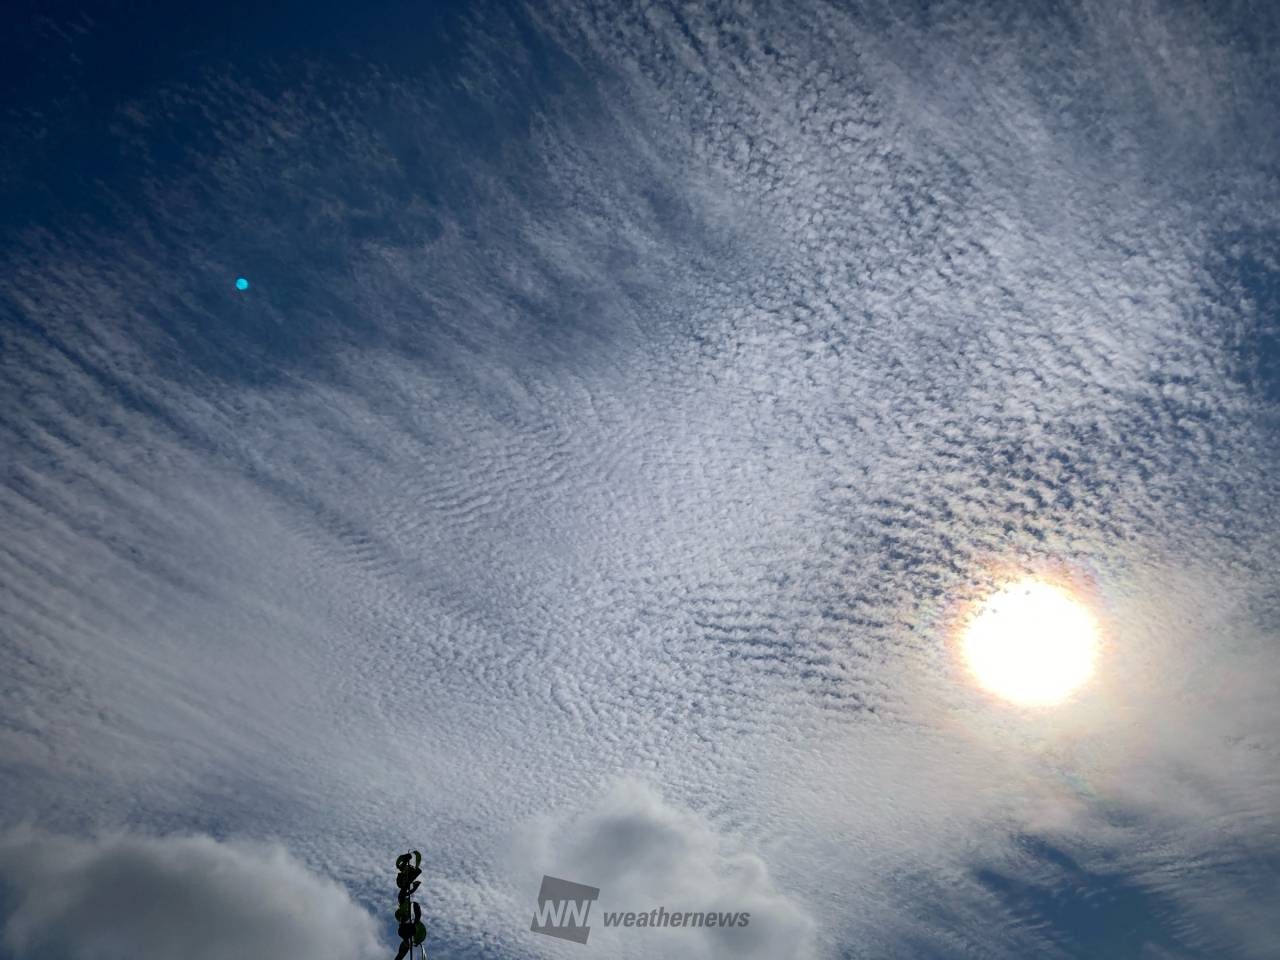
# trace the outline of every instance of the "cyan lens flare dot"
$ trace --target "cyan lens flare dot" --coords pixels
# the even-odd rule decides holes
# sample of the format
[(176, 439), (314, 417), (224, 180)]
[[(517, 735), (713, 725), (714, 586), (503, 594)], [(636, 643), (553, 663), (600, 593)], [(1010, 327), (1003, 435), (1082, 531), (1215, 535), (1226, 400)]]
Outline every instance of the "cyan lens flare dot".
[(250, 285), (248, 280), (242, 277), (235, 280), (235, 285), (238, 290), (243, 291), (247, 290)]

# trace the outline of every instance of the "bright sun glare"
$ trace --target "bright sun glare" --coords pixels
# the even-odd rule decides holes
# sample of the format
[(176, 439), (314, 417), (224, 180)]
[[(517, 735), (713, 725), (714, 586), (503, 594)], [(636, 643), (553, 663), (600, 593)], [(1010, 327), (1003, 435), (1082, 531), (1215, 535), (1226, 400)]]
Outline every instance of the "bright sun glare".
[(963, 635), (963, 652), (978, 683), (1001, 697), (1022, 705), (1046, 705), (1058, 703), (1090, 677), (1098, 645), (1097, 626), (1086, 607), (1061, 588), (1031, 578), (1010, 584), (978, 604), (977, 611)]

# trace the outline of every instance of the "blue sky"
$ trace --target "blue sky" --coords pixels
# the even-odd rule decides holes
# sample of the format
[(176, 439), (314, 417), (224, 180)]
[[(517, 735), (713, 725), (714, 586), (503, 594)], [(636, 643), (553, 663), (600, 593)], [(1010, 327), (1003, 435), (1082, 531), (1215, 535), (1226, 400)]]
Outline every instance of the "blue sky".
[[(1280, 883), (1278, 406), (1280, 398), (1277, 10), (1251, 4), (796, 3), (246, 4), (194, 12), (132, 4), (14, 11), (0, 49), (0, 518), (0, 957), (115, 958), (278, 956), (286, 943), (318, 959), (391, 955), (390, 863), (407, 846), (423, 850), (433, 957), (1249, 958), (1274, 956)], [(1105, 641), (1095, 676), (1059, 708), (1021, 710), (974, 687), (950, 643), (955, 610), (1014, 570), (1068, 575), (1090, 599)], [(750, 910), (743, 932), (594, 930), (586, 948), (528, 930), (543, 873), (600, 887), (603, 907)]]

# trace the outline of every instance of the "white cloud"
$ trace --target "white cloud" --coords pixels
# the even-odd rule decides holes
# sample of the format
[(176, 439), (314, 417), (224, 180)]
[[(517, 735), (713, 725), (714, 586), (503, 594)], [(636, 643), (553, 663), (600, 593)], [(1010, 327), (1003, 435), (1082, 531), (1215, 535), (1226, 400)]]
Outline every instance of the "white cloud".
[(0, 878), (15, 905), (4, 926), (4, 943), (18, 958), (58, 956), (74, 960), (168, 960), (179, 955), (197, 960), (275, 960), (286, 955), (331, 960), (380, 957), (386, 953), (376, 939), (374, 920), (336, 883), (314, 872), (277, 845), (232, 841), (221, 842), (203, 835), (155, 837), (117, 833), (84, 839), (19, 826), (0, 836)]
[[(533, 891), (542, 873), (598, 887), (602, 894), (591, 915), (590, 945), (610, 956), (622, 957), (681, 956), (695, 960), (725, 958), (774, 958), (784, 956), (802, 960), (815, 957), (815, 922), (801, 901), (780, 889), (760, 856), (717, 831), (705, 818), (663, 799), (650, 785), (634, 779), (619, 780), (599, 802), (566, 818), (541, 821), (525, 839), (523, 871)], [(674, 912), (750, 913), (746, 927), (671, 929), (604, 927), (604, 912), (649, 912), (658, 907)], [(559, 948), (530, 932), (529, 944), (550, 952)]]
[[(4, 246), (0, 296), (21, 321), (3, 329), (0, 643), (0, 751), (20, 772), (0, 801), (6, 821), (42, 813), (108, 826), (128, 818), (226, 824), (332, 860), (353, 888), (385, 883), (380, 855), (411, 837), (429, 852), (432, 909), (460, 940), (523, 949), (526, 903), (507, 909), (503, 832), (535, 811), (565, 811), (620, 773), (639, 773), (663, 791), (608, 801), (673, 863), (723, 890), (737, 870), (788, 931), (811, 919), (816, 952), (874, 939), (887, 958), (925, 942), (944, 954), (1036, 955), (1053, 948), (1036, 922), (1002, 909), (971, 875), (989, 861), (1035, 873), (1008, 850), (1019, 830), (1039, 831), (1206, 916), (1219, 912), (1193, 865), (1221, 848), (1252, 878), (1244, 847), (1270, 845), (1279, 721), (1264, 686), (1274, 671), (1280, 491), (1265, 402), (1238, 374), (1257, 317), (1249, 283), (1218, 268), (1238, 223), (1273, 232), (1275, 184), (1261, 167), (1275, 122), (1238, 125), (1277, 88), (1266, 64), (1193, 18), (1148, 5), (1095, 5), (1048, 22), (963, 4), (847, 10), (797, 0), (780, 16), (765, 4), (560, 4), (537, 15), (591, 82), (548, 90), (511, 73), (519, 31), (473, 37), (469, 116), (499, 116), (519, 96), (521, 123), (497, 153), (470, 149), (435, 88), (357, 70), (271, 98), (228, 82), (161, 93), (130, 108), (151, 129), (180, 141), (187, 112), (208, 118), (206, 159), (187, 175), (149, 179), (130, 221), (30, 231)], [(946, 605), (1002, 567), (1062, 563), (1089, 580), (1117, 628), (1113, 655), (1076, 708), (1027, 720), (969, 695), (943, 642)], [(685, 881), (665, 860), (636, 895), (665, 899)], [(620, 889), (637, 882), (591, 848), (575, 854)], [(249, 249), (257, 260), (249, 299), (223, 293)], [(615, 829), (599, 810), (579, 825), (603, 850)]]

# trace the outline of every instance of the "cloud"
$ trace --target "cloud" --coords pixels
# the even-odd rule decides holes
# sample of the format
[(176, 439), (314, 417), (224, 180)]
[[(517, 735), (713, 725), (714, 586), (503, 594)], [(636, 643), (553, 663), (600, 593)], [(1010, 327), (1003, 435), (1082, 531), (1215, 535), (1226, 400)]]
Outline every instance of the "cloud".
[(56, 956), (80, 960), (170, 960), (177, 955), (202, 960), (267, 960), (294, 955), (329, 960), (380, 957), (386, 952), (377, 941), (374, 920), (335, 882), (317, 874), (277, 845), (191, 835), (158, 837), (119, 833), (84, 839), (18, 826), (0, 837), (0, 878), (15, 905), (4, 926), (4, 943), (18, 958)]
[[(110, 212), (16, 230), (0, 256), (0, 446), (3, 450), (0, 746), (7, 776), (0, 816), (167, 823), (282, 837), (300, 857), (325, 856), (359, 894), (385, 882), (381, 851), (412, 837), (429, 855), (433, 928), (509, 956), (527, 949), (526, 900), (508, 910), (503, 831), (535, 811), (568, 810), (623, 772), (661, 788), (609, 800), (549, 846), (644, 899), (687, 890), (681, 870), (722, 891), (740, 874), (785, 931), (812, 930), (818, 953), (874, 943), (877, 957), (1068, 954), (1080, 932), (1007, 896), (1008, 890), (1110, 882), (1169, 931), (1161, 950), (1244, 954), (1232, 932), (1275, 870), (1246, 852), (1271, 846), (1280, 722), (1269, 690), (1280, 605), (1274, 390), (1259, 389), (1275, 285), (1274, 70), (1239, 33), (1242, 6), (1218, 19), (1145, 2), (1008, 14), (994, 5), (754, 4), (564, 3), (541, 8), (529, 25), (478, 17), (456, 85), (325, 63), (259, 85), (246, 72), (142, 93), (116, 117)], [(946, 649), (946, 609), (1006, 568), (1062, 564), (1094, 585), (1113, 653), (1073, 707), (1035, 717), (1010, 712), (967, 689)], [(634, 834), (655, 848), (651, 887), (595, 854)], [(1060, 869), (1020, 846), (1024, 833), (1048, 833), (1079, 869)], [(1217, 874), (1235, 871), (1241, 896), (1206, 896)], [(229, 286), (243, 268), (254, 282), (246, 298)]]
[[(530, 837), (524, 850), (526, 874), (534, 891), (542, 873), (600, 887), (600, 899), (592, 913), (591, 945), (613, 956), (678, 956), (710, 960), (733, 957), (758, 958), (790, 957), (805, 960), (816, 956), (814, 919), (799, 900), (780, 889), (761, 857), (715, 829), (707, 819), (665, 799), (650, 785), (636, 779), (622, 779), (595, 805), (568, 817), (541, 821)], [(749, 925), (727, 929), (615, 929), (603, 927), (604, 911), (647, 912), (660, 906), (670, 912), (750, 913)], [(545, 950), (549, 945), (530, 940)]]

